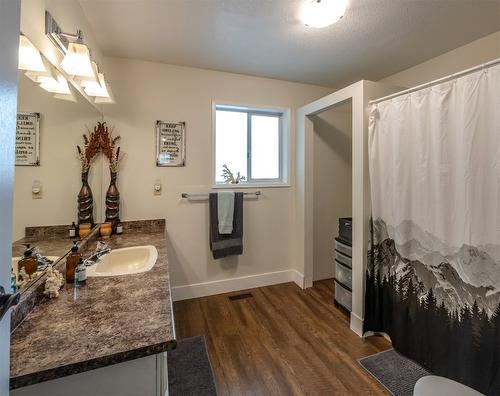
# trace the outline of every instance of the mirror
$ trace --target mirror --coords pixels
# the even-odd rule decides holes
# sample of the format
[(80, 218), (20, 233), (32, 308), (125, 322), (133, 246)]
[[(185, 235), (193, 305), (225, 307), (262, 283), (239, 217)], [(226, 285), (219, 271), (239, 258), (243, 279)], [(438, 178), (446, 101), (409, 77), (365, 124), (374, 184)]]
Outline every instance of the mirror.
[[(42, 274), (46, 267), (71, 250), (72, 240), (68, 234), (72, 222), (78, 223), (78, 206), (77, 197), (82, 186), (82, 173), (76, 145), (83, 147), (84, 143), (83, 135), (94, 128), (98, 121), (102, 121), (102, 115), (94, 106), (69, 84), (70, 95), (56, 95), (45, 90), (36, 82), (29, 78), (24, 70), (19, 70), (18, 81), (18, 129), (16, 135), (16, 156), (13, 223), (12, 276), (20, 291), (26, 290), (32, 281)], [(96, 156), (89, 171), (88, 180), (93, 196), (94, 222), (101, 222), (104, 203), (102, 189), (103, 161), (102, 156)], [(28, 278), (18, 272), (18, 261), (22, 258), (28, 244), (37, 260), (37, 271)], [(20, 266), (25, 267), (24, 260)], [(74, 239), (78, 239), (78, 231)]]

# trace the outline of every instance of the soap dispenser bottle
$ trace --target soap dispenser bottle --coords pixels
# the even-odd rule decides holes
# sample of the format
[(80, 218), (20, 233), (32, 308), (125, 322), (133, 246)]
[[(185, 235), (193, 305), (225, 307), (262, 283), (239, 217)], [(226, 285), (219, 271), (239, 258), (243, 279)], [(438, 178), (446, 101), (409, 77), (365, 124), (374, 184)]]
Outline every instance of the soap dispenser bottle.
[(31, 245), (27, 244), (25, 249), (23, 258), (18, 262), (18, 271), (21, 271), (22, 268), (24, 268), (26, 273), (30, 276), (36, 272), (38, 267), (38, 262), (36, 258), (33, 254), (33, 250), (35, 249), (29, 246)]
[(72, 224), (69, 229), (69, 237), (71, 238), (75, 238), (76, 236), (77, 230), (77, 226), (76, 228), (75, 222), (72, 222)]
[(86, 267), (82, 259), (83, 258), (80, 258), (75, 274), (75, 286), (79, 287), (85, 285), (86, 283), (87, 278), (86, 273)]
[(81, 254), (78, 252), (78, 248), (77, 241), (73, 241), (73, 245), (71, 249), (71, 253), (68, 256), (66, 260), (66, 282), (69, 283), (74, 283), (75, 279), (75, 271), (81, 258)]

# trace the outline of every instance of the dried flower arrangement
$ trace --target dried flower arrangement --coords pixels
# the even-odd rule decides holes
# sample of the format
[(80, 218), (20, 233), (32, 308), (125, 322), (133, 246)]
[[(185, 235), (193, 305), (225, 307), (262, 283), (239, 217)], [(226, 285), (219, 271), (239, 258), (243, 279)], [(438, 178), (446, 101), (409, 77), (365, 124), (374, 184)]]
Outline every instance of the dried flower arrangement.
[(113, 137), (113, 129), (109, 130), (105, 122), (101, 123), (98, 123), (97, 129), (99, 132), (100, 144), (100, 148), (103, 154), (108, 158), (109, 162), (109, 167), (111, 172), (117, 172), (118, 168), (118, 164), (121, 159), (120, 154), (120, 147), (117, 147), (115, 152), (116, 144), (120, 138), (120, 136)]
[(230, 171), (230, 170), (226, 164), (223, 164), (223, 168), (222, 175), (220, 175), (224, 178), (224, 182), (227, 184), (239, 184), (240, 181), (244, 181), (245, 180), (245, 176), (241, 176), (239, 171), (238, 171), (235, 179), (234, 174)]
[(100, 143), (99, 132), (96, 126), (93, 132), (88, 129), (88, 137), (85, 133), (83, 136), (84, 142), (84, 146), (83, 151), (79, 145), (77, 145), (77, 148), (81, 166), (82, 172), (86, 172), (89, 170), (91, 163), (95, 156), (99, 153), (100, 149)]
[(50, 298), (54, 298), (59, 296), (59, 290), (60, 290), (64, 283), (64, 279), (62, 275), (59, 271), (55, 269), (50, 265), (47, 269), (46, 281), (45, 284), (44, 294)]

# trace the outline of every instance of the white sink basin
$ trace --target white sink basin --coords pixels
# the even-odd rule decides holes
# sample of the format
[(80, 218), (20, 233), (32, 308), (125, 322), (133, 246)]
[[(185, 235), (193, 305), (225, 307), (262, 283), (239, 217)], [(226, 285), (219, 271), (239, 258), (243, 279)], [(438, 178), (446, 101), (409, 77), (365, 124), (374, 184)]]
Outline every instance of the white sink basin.
[(109, 253), (104, 255), (98, 260), (96, 264), (87, 268), (87, 277), (98, 277), (124, 275), (134, 274), (146, 272), (152, 269), (157, 260), (158, 254), (156, 247), (150, 245), (146, 246), (138, 246), (113, 250)]

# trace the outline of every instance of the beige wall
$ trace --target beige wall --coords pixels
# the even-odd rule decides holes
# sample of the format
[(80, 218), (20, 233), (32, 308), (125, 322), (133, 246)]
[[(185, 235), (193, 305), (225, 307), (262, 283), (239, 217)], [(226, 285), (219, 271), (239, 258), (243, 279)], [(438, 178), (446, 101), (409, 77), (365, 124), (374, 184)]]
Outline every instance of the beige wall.
[[(208, 202), (187, 202), (180, 199), (181, 192), (208, 192), (211, 188), (212, 100), (252, 105), (290, 108), (293, 115), (296, 108), (328, 93), (332, 89), (289, 82), (125, 59), (107, 58), (106, 65), (118, 104), (105, 107), (105, 117), (110, 126), (114, 126), (122, 138), (121, 145), (125, 158), (120, 166), (118, 185), (122, 199), (122, 220), (166, 218), (169, 242), (169, 256), (173, 287), (291, 269), (291, 250), (293, 215), (293, 187), (263, 188), (259, 200), (244, 200), (244, 254), (240, 256), (214, 261), (208, 247)], [(186, 167), (178, 168), (159, 168), (155, 166), (155, 120), (185, 121), (187, 125)], [(164, 190), (161, 196), (153, 196), (153, 185), (156, 179), (160, 179)], [(292, 118), (290, 154), (295, 152), (295, 126)], [(290, 179), (294, 179), (294, 167)]]
[(334, 244), (333, 239), (338, 236), (338, 218), (343, 217), (351, 217), (352, 211), (352, 105), (348, 103), (311, 117), (314, 125), (313, 149), (314, 193), (313, 223), (314, 225), (313, 280), (333, 278), (335, 269), (334, 260)]
[[(77, 195), (81, 187), (79, 162), (77, 157), (76, 144), (82, 146), (83, 142), (82, 134), (86, 133), (86, 128), (92, 128), (100, 118), (100, 114), (83, 98), (76, 93), (77, 103), (57, 99), (19, 72), (18, 91), (18, 112), (37, 112), (41, 114), (40, 125), (40, 155), (41, 165), (34, 167), (16, 166), (15, 171), (13, 233), (13, 239), (17, 240), (24, 236), (24, 230), (26, 226), (70, 224), (77, 219)], [(102, 178), (102, 157), (95, 161), (89, 176), (89, 181), (93, 192), (96, 211), (100, 211), (103, 205), (101, 192)], [(32, 199), (31, 188), (35, 179), (42, 183), (42, 199)]]
[(439, 56), (398, 73), (385, 78), (381, 82), (393, 85), (405, 87), (411, 87), (431, 81), (475, 66), (496, 59), (500, 58), (500, 31), (499, 31)]

